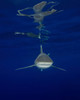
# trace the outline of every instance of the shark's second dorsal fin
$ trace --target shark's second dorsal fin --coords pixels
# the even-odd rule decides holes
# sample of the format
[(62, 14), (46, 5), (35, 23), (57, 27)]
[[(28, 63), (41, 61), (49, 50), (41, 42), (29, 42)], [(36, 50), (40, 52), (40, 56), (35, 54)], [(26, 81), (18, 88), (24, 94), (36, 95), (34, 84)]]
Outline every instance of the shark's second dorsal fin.
[(43, 49), (41, 44), (40, 47), (40, 52), (43, 53)]

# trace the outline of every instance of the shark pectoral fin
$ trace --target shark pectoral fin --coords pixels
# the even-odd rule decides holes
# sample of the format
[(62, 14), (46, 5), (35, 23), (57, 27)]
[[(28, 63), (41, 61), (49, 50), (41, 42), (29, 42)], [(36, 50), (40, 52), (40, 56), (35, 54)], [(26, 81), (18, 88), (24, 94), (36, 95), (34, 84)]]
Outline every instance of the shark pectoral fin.
[(29, 68), (34, 66), (36, 65), (33, 65), (29, 66), (16, 69), (17, 70), (19, 70)]
[(27, 7), (29, 8), (25, 8), (17, 11), (19, 13), (16, 15), (21, 16), (26, 16), (32, 18), (31, 15), (29, 15), (21, 13), (21, 12), (25, 10), (32, 9), (32, 7)]
[(52, 67), (56, 68), (63, 71), (67, 71), (65, 69), (57, 67), (52, 65)]
[(56, 11), (56, 13), (59, 13), (65, 10), (58, 10), (60, 11)]
[(31, 16), (26, 14), (19, 13), (19, 14), (16, 15), (19, 16), (26, 16), (31, 18)]

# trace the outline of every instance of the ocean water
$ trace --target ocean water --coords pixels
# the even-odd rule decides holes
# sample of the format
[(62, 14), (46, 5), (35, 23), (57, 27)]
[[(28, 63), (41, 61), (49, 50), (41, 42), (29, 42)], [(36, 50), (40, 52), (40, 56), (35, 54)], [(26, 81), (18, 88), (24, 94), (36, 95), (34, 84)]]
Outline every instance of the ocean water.
[[(15, 32), (32, 32), (36, 34), (38, 34), (38, 30), (36, 29), (37, 23), (34, 23), (34, 20), (27, 17), (17, 16), (17, 10), (22, 9), (26, 7), (31, 7), (36, 4), (42, 1), (43, 0), (2, 0), (4, 1), (0, 1), (0, 100), (80, 100), (80, 1), (78, 0), (59, 0), (55, 1), (57, 5), (54, 8), (58, 10), (62, 10), (64, 11), (54, 14), (53, 14), (44, 18), (43, 23), (45, 26), (45, 30), (46, 28), (49, 32), (50, 33), (46, 34), (44, 34), (50, 38), (48, 40), (44, 40), (42, 44), (43, 46), (43, 50), (46, 54), (50, 53), (50, 57), (53, 59), (54, 63), (55, 66), (60, 67), (66, 69), (66, 71), (62, 71), (51, 67), (42, 71), (36, 67), (34, 67), (22, 70), (17, 71), (16, 68), (18, 68), (28, 66), (34, 64), (34, 61), (40, 52), (40, 45), (41, 43), (39, 39), (20, 35), (15, 35)], [(51, 0), (47, 0), (48, 2)]]

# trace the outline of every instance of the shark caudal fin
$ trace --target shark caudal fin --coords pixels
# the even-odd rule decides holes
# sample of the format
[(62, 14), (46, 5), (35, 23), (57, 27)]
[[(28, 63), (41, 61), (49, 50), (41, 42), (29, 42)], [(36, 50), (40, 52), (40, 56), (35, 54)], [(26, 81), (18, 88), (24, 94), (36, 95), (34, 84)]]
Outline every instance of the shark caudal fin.
[(16, 69), (17, 70), (19, 70), (29, 68), (34, 66), (36, 65), (33, 65), (29, 66)]

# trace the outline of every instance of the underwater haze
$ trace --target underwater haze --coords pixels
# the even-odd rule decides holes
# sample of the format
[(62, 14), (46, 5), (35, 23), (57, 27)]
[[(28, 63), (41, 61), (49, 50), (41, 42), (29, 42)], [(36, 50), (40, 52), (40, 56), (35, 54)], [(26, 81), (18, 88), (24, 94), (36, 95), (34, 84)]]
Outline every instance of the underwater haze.
[[(34, 22), (34, 19), (32, 19), (26, 16), (17, 16), (17, 11), (24, 8), (31, 7), (43, 1), (41, 0), (1, 0), (0, 3), (0, 100), (80, 100), (80, 0), (56, 0), (54, 1), (55, 3), (53, 8), (57, 10), (59, 12), (49, 15), (51, 16), (46, 16), (42, 22), (45, 27), (46, 31), (43, 30), (41, 35), (43, 36), (42, 41), (38, 38), (36, 38), (36, 35), (38, 35), (39, 31), (36, 27), (38, 26), (38, 23)], [(42, 71), (39, 68), (35, 67), (37, 66), (26, 69), (18, 70), (15, 69), (22, 67), (26, 67), (33, 64), (35, 60), (40, 53), (40, 47), (41, 43), (43, 47), (43, 51), (50, 56), (54, 63), (53, 64), (54, 66), (62, 68), (66, 70), (67, 71), (64, 71), (51, 67)], [(35, 34), (20, 35), (22, 34), (15, 34), (15, 32), (33, 33)], [(30, 10), (29, 12), (28, 10), (28, 14), (32, 14), (34, 12)], [(46, 6), (45, 10), (49, 8), (51, 6)], [(48, 2), (53, 2), (50, 0), (44, 0)]]

